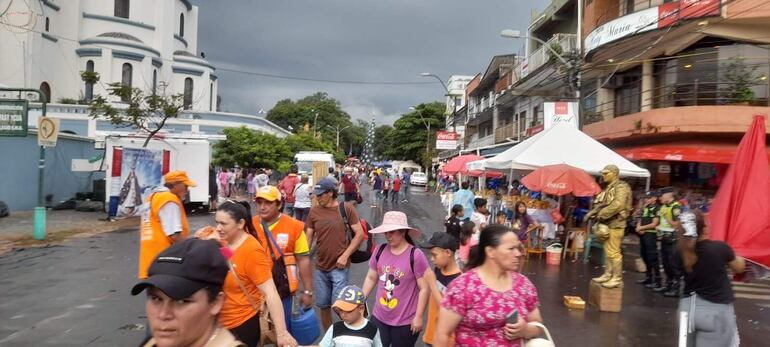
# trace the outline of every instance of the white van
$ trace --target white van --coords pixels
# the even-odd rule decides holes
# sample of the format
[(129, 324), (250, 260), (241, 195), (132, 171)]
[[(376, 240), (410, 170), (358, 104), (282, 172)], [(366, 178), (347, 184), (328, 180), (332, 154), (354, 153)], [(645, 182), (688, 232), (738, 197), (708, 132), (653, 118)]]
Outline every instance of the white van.
[(309, 183), (311, 186), (314, 182), (312, 176), (313, 162), (323, 162), (328, 164), (327, 167), (335, 167), (334, 157), (331, 153), (316, 151), (300, 151), (299, 153), (295, 154), (293, 162), (297, 166), (299, 175), (309, 175)]

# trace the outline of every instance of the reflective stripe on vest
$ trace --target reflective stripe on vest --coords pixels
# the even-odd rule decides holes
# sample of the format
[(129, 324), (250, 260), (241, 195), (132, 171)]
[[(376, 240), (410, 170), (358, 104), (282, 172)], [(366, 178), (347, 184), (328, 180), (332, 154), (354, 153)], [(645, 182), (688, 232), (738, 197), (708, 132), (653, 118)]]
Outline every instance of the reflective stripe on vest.
[(673, 219), (672, 208), (676, 206), (682, 207), (676, 200), (669, 205), (665, 204), (661, 205), (659, 214), (660, 216), (659, 225), (657, 228), (658, 230), (668, 232), (674, 232), (674, 227), (668, 222)]

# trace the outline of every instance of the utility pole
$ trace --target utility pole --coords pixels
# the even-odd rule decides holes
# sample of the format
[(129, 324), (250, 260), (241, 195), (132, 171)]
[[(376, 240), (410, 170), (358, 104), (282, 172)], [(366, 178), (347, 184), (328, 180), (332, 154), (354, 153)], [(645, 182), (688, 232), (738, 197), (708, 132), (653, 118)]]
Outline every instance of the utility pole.
[(341, 132), (345, 130), (351, 126), (347, 126), (340, 128), (340, 126), (338, 125), (334, 126), (328, 125), (326, 126), (328, 127), (336, 132), (336, 148), (339, 149), (340, 145), (340, 136)]

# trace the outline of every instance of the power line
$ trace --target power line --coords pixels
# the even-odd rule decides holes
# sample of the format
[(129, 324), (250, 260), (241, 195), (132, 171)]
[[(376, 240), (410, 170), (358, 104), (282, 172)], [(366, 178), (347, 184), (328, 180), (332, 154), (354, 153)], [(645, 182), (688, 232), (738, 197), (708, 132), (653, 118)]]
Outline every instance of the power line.
[[(429, 81), (376, 81), (354, 80), (347, 80), (327, 79), (297, 76), (293, 76), (235, 69), (227, 68), (217, 68), (214, 70), (261, 77), (278, 79), (293, 80), (311, 82), (337, 84), (368, 85), (433, 85), (439, 82)], [(46, 34), (61, 40), (68, 41), (79, 44), (79, 41), (74, 39), (49, 33)], [(5, 25), (21, 29), (26, 29), (27, 31), (41, 34), (44, 32), (32, 29), (28, 29), (5, 23)], [(97, 47), (109, 49), (111, 47), (98, 44), (88, 44)], [(175, 60), (159, 57), (163, 61), (173, 63)]]

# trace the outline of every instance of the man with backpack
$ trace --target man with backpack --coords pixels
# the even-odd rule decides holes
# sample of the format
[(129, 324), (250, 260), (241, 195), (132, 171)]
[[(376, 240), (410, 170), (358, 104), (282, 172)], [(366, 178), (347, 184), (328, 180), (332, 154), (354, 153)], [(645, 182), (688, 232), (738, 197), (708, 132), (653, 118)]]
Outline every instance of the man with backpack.
[(332, 321), (331, 310), (332, 298), (336, 298), (344, 287), (348, 285), (348, 278), (351, 259), (364, 239), (364, 232), (354, 205), (337, 201), (338, 189), (336, 180), (327, 177), (320, 180), (314, 187), (313, 193), (317, 198), (318, 204), (311, 209), (307, 219), (306, 232), (308, 239), (316, 241), (315, 249), (316, 253), (316, 268), (313, 275), (316, 305), (319, 309), (323, 330), (327, 330), (331, 325)]
[(278, 187), (279, 190), (284, 199), (283, 198), (284, 208), (281, 210), (285, 211), (288, 215), (293, 217), (294, 213), (294, 209), (295, 197), (294, 190), (298, 183), (300, 183), (300, 179), (297, 174), (298, 170), (296, 166), (292, 165), (290, 172), (280, 183)]

